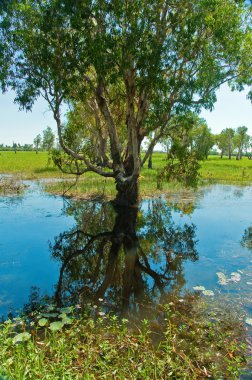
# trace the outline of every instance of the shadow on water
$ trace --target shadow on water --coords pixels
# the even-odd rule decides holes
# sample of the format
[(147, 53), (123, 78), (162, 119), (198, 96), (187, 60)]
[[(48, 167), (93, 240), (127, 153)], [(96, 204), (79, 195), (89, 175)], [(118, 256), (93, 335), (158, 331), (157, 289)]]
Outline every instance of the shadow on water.
[(195, 261), (199, 258), (196, 249), (196, 227), (192, 224), (176, 225), (173, 220), (171, 210), (163, 200), (150, 200), (146, 203), (144, 208), (125, 208), (113, 207), (110, 203), (70, 202), (65, 212), (74, 215), (76, 222), (75, 227), (60, 234), (50, 246), (52, 257), (60, 263), (59, 279), (56, 286), (55, 299), (58, 306), (68, 303), (78, 303), (84, 308), (85, 304), (103, 299), (108, 307), (120, 314), (131, 313), (144, 316), (153, 303), (164, 303), (168, 292), (179, 293), (185, 282), (183, 270), (183, 262), (187, 260)]

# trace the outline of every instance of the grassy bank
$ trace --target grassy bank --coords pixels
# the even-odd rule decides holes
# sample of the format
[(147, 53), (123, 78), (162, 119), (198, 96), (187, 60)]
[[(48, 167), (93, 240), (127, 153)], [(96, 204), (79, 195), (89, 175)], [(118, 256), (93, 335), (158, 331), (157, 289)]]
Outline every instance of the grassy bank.
[[(53, 182), (46, 186), (47, 191), (60, 194), (64, 193), (74, 182), (73, 176), (64, 175), (49, 161), (47, 152), (41, 152), (37, 154), (33, 152), (1, 152), (0, 157), (0, 173), (6, 173), (16, 175), (23, 179), (59, 178), (68, 180), (64, 184)], [(241, 184), (248, 184), (252, 183), (252, 160), (248, 160), (245, 156), (241, 161), (236, 161), (234, 157), (229, 161), (226, 157), (222, 159), (218, 156), (210, 156), (209, 159), (201, 163), (200, 175), (202, 183), (209, 183), (217, 182)], [(157, 174), (165, 166), (165, 154), (159, 153), (155, 153), (153, 157), (153, 169), (147, 169), (146, 164), (141, 173), (140, 182), (141, 196), (148, 196), (167, 192), (181, 188), (181, 185), (176, 183), (163, 183), (161, 190), (157, 190)], [(115, 194), (114, 179), (104, 179), (93, 173), (87, 173), (79, 179), (77, 185), (73, 187), (68, 191), (68, 195), (83, 196), (87, 196), (96, 194), (99, 195), (104, 194), (109, 197), (113, 197)], [(68, 181), (72, 178), (72, 182)]]
[(0, 376), (9, 380), (43, 379), (58, 380), (88, 380), (109, 379), (122, 380), (126, 379), (137, 380), (145, 380), (180, 379), (189, 380), (210, 378), (215, 379), (238, 379), (240, 371), (245, 363), (244, 356), (245, 352), (244, 333), (242, 326), (237, 317), (222, 310), (209, 312), (209, 307), (204, 299), (189, 296), (181, 301), (177, 300), (159, 308), (154, 312), (153, 321), (144, 320), (139, 324), (123, 319), (119, 320), (115, 315), (104, 313), (99, 305), (76, 318), (73, 315), (71, 308), (57, 309), (50, 308), (34, 315), (27, 320), (18, 318), (14, 321), (9, 320), (0, 326)]

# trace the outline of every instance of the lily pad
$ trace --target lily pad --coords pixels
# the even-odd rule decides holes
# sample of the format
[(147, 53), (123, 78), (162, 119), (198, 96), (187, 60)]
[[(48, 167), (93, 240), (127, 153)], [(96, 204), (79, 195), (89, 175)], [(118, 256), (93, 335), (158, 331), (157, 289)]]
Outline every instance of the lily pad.
[(245, 323), (251, 326), (252, 326), (252, 318), (246, 318), (245, 322), (247, 322)]
[(225, 274), (221, 272), (217, 272), (216, 274), (218, 277), (218, 283), (221, 285), (225, 285), (223, 286), (227, 285), (230, 280), (227, 278)]
[(204, 290), (203, 293), (205, 296), (214, 296), (214, 292), (210, 290)]
[(68, 314), (72, 312), (73, 310), (73, 306), (68, 306), (70, 307), (65, 307), (60, 309), (60, 312), (63, 313)]
[(58, 319), (59, 318), (63, 319), (67, 317), (67, 314), (65, 313), (61, 313), (58, 315)]
[(65, 316), (67, 317), (62, 318), (62, 322), (65, 326), (66, 323), (68, 325), (73, 323), (73, 319), (69, 317)]
[(21, 342), (27, 341), (31, 338), (31, 334), (27, 332), (22, 332), (24, 333), (21, 333), (17, 335), (13, 338), (13, 343), (15, 344)]
[(53, 304), (48, 304), (46, 307), (47, 311), (50, 312), (55, 310), (56, 306)]
[(236, 272), (232, 272), (234, 273), (231, 273), (231, 278), (230, 280), (234, 282), (239, 282), (241, 280), (241, 276), (240, 273)]
[(55, 321), (57, 322), (52, 322), (49, 327), (50, 330), (53, 331), (58, 331), (62, 329), (64, 325), (65, 324), (61, 321)]
[(41, 318), (38, 322), (39, 326), (43, 327), (44, 326), (47, 324), (48, 320), (45, 318)]
[(205, 289), (205, 287), (203, 286), (196, 286), (192, 288), (196, 291), (204, 291)]
[(41, 315), (46, 318), (57, 318), (58, 317), (58, 313), (42, 313)]

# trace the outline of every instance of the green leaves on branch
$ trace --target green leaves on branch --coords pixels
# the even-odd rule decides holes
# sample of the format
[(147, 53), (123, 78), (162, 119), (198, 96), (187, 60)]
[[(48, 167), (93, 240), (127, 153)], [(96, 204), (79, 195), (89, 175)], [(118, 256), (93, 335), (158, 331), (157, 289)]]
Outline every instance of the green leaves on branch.
[(178, 158), (172, 159), (174, 158), (169, 158), (166, 165), (163, 170), (159, 174), (157, 180), (157, 187), (161, 190), (163, 180), (170, 181), (177, 181), (181, 183), (187, 187), (197, 187), (198, 181), (200, 176), (198, 172), (200, 165), (195, 155), (181, 148)]

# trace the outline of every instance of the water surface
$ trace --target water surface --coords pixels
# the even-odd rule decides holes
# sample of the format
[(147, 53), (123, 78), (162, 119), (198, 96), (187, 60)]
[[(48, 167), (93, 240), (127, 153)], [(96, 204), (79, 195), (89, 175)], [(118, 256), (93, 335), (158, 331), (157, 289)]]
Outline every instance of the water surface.
[[(14, 311), (21, 308), (27, 303), (32, 287), (39, 288), (41, 294), (55, 295), (58, 303), (71, 302), (80, 303), (101, 298), (106, 299), (108, 304), (118, 310), (127, 308), (139, 313), (139, 304), (161, 302), (170, 291), (182, 294), (186, 289), (191, 290), (196, 286), (202, 286), (214, 293), (214, 297), (223, 297), (233, 302), (252, 317), (252, 187), (243, 187), (216, 185), (203, 189), (189, 198), (174, 195), (168, 200), (164, 198), (145, 200), (138, 210), (114, 209), (111, 204), (79, 201), (65, 201), (60, 197), (48, 195), (42, 192), (38, 184), (29, 183), (30, 187), (22, 197), (0, 198), (0, 314), (6, 315), (10, 310)], [(217, 273), (221, 272), (228, 281), (225, 285), (221, 285)]]

